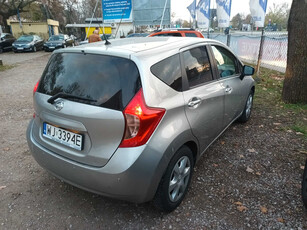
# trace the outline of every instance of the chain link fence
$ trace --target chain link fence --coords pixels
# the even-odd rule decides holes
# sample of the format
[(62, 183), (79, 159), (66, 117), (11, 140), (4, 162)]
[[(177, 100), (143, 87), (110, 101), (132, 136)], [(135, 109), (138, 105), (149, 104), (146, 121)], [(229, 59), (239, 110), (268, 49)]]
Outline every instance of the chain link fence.
[[(286, 69), (287, 57), (288, 36), (288, 32), (271, 32), (265, 31), (261, 32), (236, 32), (236, 31), (227, 35), (220, 33), (209, 33), (209, 37), (207, 33), (203, 33), (205, 37), (219, 41), (230, 47), (234, 53), (240, 57), (242, 61), (252, 64), (257, 64), (259, 58), (260, 67), (264, 67), (284, 73)], [(262, 49), (260, 49), (261, 40), (262, 40)], [(259, 54), (260, 50), (262, 51), (260, 55)]]

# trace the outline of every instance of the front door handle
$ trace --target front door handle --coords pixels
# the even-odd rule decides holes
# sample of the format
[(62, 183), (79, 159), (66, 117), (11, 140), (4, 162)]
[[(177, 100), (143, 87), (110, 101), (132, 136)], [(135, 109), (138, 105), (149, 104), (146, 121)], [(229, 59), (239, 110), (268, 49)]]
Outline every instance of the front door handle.
[(227, 93), (231, 93), (232, 91), (232, 87), (228, 86), (225, 88), (225, 92)]
[(196, 108), (201, 104), (202, 100), (201, 99), (197, 97), (194, 97), (190, 99), (188, 103), (188, 107), (192, 108)]

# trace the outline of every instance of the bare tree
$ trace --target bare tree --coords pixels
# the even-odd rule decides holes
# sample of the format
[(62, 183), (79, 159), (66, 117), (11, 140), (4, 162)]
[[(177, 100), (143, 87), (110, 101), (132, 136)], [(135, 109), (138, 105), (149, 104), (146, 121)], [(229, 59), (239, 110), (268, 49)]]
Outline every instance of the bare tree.
[(269, 11), (266, 15), (265, 20), (265, 24), (268, 25), (269, 21), (270, 20), (272, 24), (276, 24), (276, 25), (279, 30), (286, 29), (288, 20), (290, 8), (287, 2), (282, 4), (273, 4), (273, 7), (270, 7)]
[(34, 2), (36, 2), (36, 0), (0, 0), (0, 22), (1, 24), (1, 20), (4, 26), (6, 31), (8, 30), (7, 21), (11, 15), (12, 16), (17, 15), (18, 9), (20, 13), (27, 11), (25, 9), (25, 8)]
[(307, 103), (307, 62), (307, 19), (306, 15), (307, 9), (307, 0), (293, 0), (290, 12), (288, 23), (288, 43), (287, 64), (285, 78), (283, 88), (282, 97), (285, 102), (290, 103)]
[(231, 23), (232, 21), (232, 25), (234, 28), (238, 28), (240, 30), (242, 27), (243, 18), (241, 14), (237, 13), (239, 14), (237, 14), (232, 18)]

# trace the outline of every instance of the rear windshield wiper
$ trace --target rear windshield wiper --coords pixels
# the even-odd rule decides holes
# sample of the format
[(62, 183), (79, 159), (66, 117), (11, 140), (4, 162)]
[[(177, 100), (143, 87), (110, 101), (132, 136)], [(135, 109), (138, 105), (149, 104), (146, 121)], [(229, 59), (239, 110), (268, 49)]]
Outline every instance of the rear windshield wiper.
[(82, 100), (92, 102), (97, 102), (97, 100), (89, 99), (90, 98), (81, 97), (65, 93), (61, 92), (59, 93), (58, 93), (51, 97), (47, 100), (48, 103), (53, 104), (56, 99), (59, 98), (70, 98)]

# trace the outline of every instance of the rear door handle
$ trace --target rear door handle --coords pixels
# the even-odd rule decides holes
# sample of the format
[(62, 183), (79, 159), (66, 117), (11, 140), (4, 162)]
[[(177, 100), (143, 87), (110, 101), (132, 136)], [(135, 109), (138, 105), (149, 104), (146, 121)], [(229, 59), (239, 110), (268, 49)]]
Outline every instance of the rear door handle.
[(192, 108), (196, 108), (201, 104), (202, 100), (201, 99), (197, 97), (194, 97), (190, 99), (188, 103), (188, 107)]

